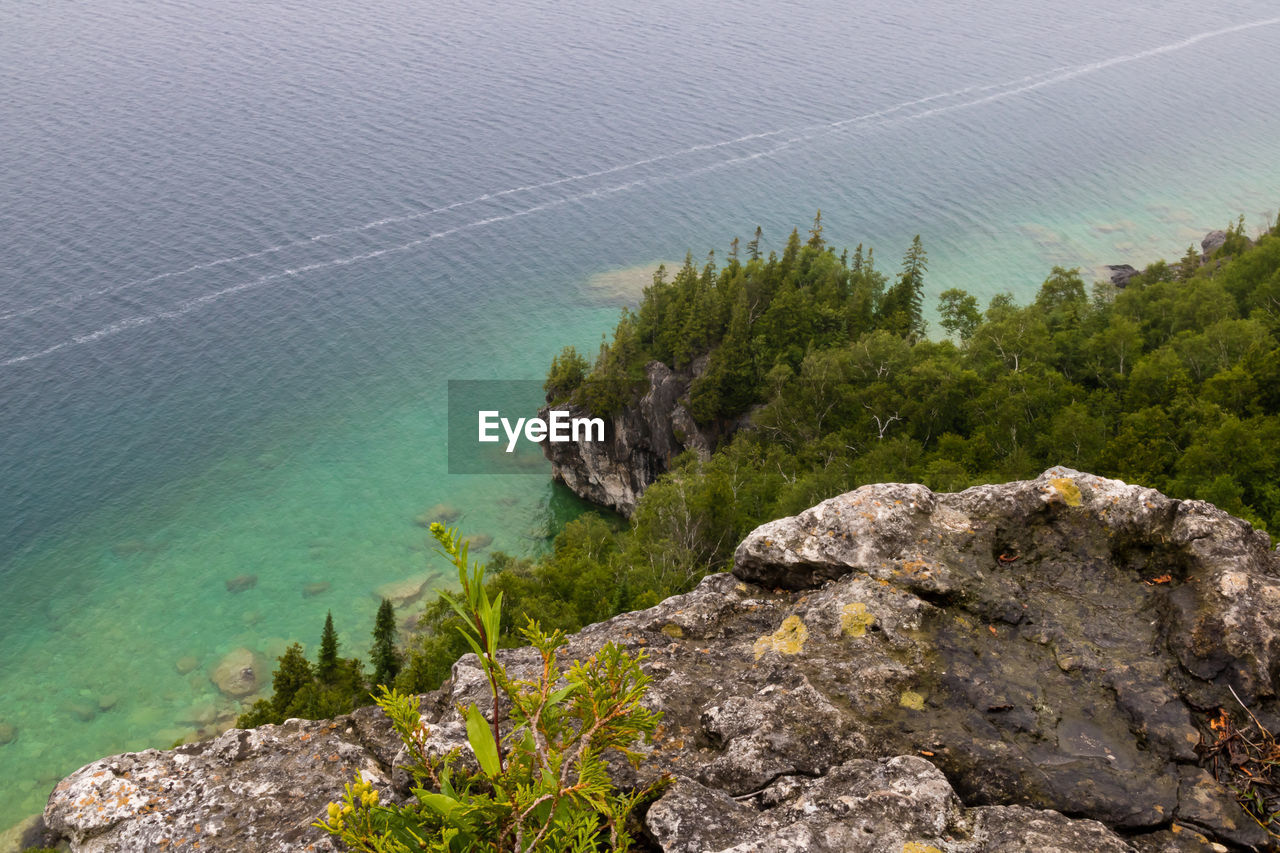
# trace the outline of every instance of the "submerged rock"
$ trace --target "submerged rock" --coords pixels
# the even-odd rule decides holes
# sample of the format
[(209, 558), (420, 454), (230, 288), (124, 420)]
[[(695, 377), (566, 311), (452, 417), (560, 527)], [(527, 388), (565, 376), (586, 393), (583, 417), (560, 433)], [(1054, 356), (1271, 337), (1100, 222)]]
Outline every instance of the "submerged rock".
[[(585, 629), (569, 638), (564, 660), (585, 659), (609, 640), (646, 655), (652, 683), (646, 702), (666, 715), (638, 770), (616, 760), (610, 772), (623, 787), (647, 783), (669, 772), (676, 781), (644, 815), (646, 833), (664, 851), (1087, 851), (1176, 851), (1266, 847), (1267, 838), (1222, 784), (1201, 768), (1195, 748), (1219, 708), (1239, 709), (1231, 690), (1273, 731), (1280, 728), (1273, 672), (1280, 672), (1280, 558), (1262, 534), (1211, 506), (1058, 467), (1033, 480), (942, 495), (914, 485), (871, 485), (757, 529), (740, 545), (733, 574), (709, 576), (692, 592)], [(363, 760), (389, 798), (409, 794), (393, 783), (396, 746), (382, 714), (371, 709), (329, 724), (298, 724), (235, 733), (172, 753), (144, 753), (96, 762), (57, 786), (45, 818), (84, 850), (146, 849), (162, 837), (176, 850), (189, 850), (198, 825), (202, 850), (328, 850), (329, 839), (308, 826)], [(488, 700), (486, 681), (474, 655), (456, 662), (450, 682), (423, 701), (434, 750), (466, 746), (460, 707)], [(512, 678), (536, 677), (540, 662), (531, 649), (502, 651)], [(230, 789), (262, 792), (231, 804)], [(157, 813), (143, 804), (162, 795)]]
[(488, 548), (493, 542), (493, 536), (486, 534), (474, 534), (463, 537), (463, 542), (469, 546), (470, 551), (475, 552), (482, 551)]
[(305, 584), (302, 589), (302, 598), (312, 598), (323, 594), (329, 591), (331, 587), (331, 582), (316, 582)]
[(190, 655), (186, 655), (175, 661), (175, 668), (178, 673), (182, 675), (186, 675), (199, 667), (199, 660), (195, 657)]
[(16, 726), (10, 723), (0, 720), (0, 746), (6, 745), (14, 741), (17, 735), (17, 730)]
[(254, 694), (270, 675), (270, 668), (266, 661), (256, 652), (244, 647), (239, 647), (226, 654), (215, 666), (210, 674), (210, 679), (220, 692), (229, 697), (241, 698)]
[(428, 576), (422, 575), (382, 584), (374, 590), (374, 598), (390, 600), (395, 607), (402, 607), (420, 599), (429, 580)]
[(462, 515), (461, 510), (452, 504), (444, 503), (438, 503), (415, 517), (415, 523), (424, 527), (429, 527), (434, 523), (449, 525), (455, 523)]
[(259, 577), (255, 574), (244, 574), (226, 580), (225, 585), (227, 592), (235, 594), (255, 588)]

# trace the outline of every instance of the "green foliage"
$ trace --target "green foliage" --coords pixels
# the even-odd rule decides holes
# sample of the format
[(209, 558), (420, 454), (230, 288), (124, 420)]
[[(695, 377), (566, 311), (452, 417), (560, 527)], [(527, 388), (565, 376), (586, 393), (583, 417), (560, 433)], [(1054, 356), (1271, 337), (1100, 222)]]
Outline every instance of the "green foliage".
[(321, 638), (320, 649), (317, 661), (316, 674), (320, 681), (325, 684), (331, 684), (336, 680), (338, 673), (338, 637), (333, 625), (332, 612), (327, 613)]
[(402, 657), (396, 647), (396, 638), (397, 630), (395, 612), (391, 601), (384, 598), (380, 604), (372, 634), (374, 642), (371, 651), (371, 658), (374, 668), (372, 679), (374, 685), (392, 685), (402, 665)]
[(554, 403), (569, 399), (574, 391), (578, 389), (585, 378), (590, 365), (586, 358), (580, 355), (574, 347), (566, 346), (559, 355), (554, 357), (544, 387), (549, 402)]
[(969, 340), (982, 320), (976, 298), (960, 289), (952, 288), (942, 292), (939, 297), (938, 311), (941, 325), (947, 333), (964, 341)]
[[(662, 715), (641, 705), (650, 680), (639, 667), (645, 654), (633, 657), (609, 642), (594, 657), (561, 670), (557, 655), (565, 640), (561, 632), (546, 633), (531, 620), (521, 633), (542, 659), (536, 679), (513, 680), (496, 655), (501, 628), (502, 592), (491, 599), (485, 588), (483, 564), (469, 564), (466, 546), (453, 531), (434, 524), (431, 531), (458, 570), (461, 595), (442, 597), (462, 622), (461, 633), (478, 657), (490, 683), (493, 704), (490, 719), (474, 704), (463, 710), (469, 744), (479, 772), (460, 771), (456, 752), (438, 759), (427, 753), (427, 731), (414, 698), (384, 688), (379, 700), (410, 755), (415, 799), (405, 806), (380, 804), (378, 793), (358, 775), (340, 802), (330, 803), (326, 819), (316, 824), (357, 850), (396, 853), (415, 851), (624, 851), (631, 846), (626, 820), (634, 808), (657, 791), (655, 786), (628, 793), (615, 790), (606, 771), (605, 754), (615, 750), (636, 764), (640, 757), (630, 749), (639, 741), (649, 742)], [(509, 726), (504, 735), (498, 715), (502, 698), (509, 703)]]
[[(237, 719), (237, 727), (245, 728), (268, 724), (279, 724), (290, 718), (323, 719), (341, 715), (371, 701), (362, 662), (357, 659), (345, 659), (337, 656), (338, 640), (331, 613), (326, 616), (319, 659), (314, 666), (308, 662), (301, 645), (293, 642), (279, 658), (272, 679), (272, 696), (257, 701)], [(321, 677), (321, 665), (328, 660), (328, 678)]]

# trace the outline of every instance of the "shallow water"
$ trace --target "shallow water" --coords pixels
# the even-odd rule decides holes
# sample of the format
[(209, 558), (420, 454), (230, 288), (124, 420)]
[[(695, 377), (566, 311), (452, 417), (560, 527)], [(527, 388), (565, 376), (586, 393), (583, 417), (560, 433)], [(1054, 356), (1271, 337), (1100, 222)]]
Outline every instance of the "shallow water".
[[(1094, 0), (1051, 11), (1014, 3), (875, 2), (858, 8), (826, 1), (800, 9), (748, 0), (691, 8), (670, 1), (630, 8), (582, 3), (475, 4), (228, 2), (215, 6), (110, 0), (94, 4), (13, 4), (0, 10), (0, 714), (18, 736), (0, 749), (0, 827), (40, 808), (55, 778), (104, 753), (170, 743), (235, 706), (219, 698), (207, 676), (222, 654), (242, 644), (270, 656), (292, 638), (314, 643), (327, 609), (333, 609), (348, 653), (365, 653), (379, 585), (440, 575), (414, 518), (440, 501), (457, 505), (466, 531), (494, 535), (494, 547), (528, 553), (574, 507), (555, 497), (545, 477), (450, 477), (444, 469), (444, 387), (449, 378), (537, 378), (565, 342), (592, 351), (634, 276), (599, 276), (726, 245), (762, 224), (769, 249), (820, 209), (832, 243), (870, 242), (889, 271), (917, 231), (930, 252), (929, 288), (1030, 296), (1053, 264), (1097, 266), (1172, 256), (1242, 212), (1252, 224), (1280, 206), (1280, 116), (1267, 106), (1267, 85), (1280, 71), (1280, 26), (1270, 2), (1242, 2), (1211, 20), (1188, 0), (1124, 8)], [(226, 580), (256, 574), (254, 587), (232, 594)]]

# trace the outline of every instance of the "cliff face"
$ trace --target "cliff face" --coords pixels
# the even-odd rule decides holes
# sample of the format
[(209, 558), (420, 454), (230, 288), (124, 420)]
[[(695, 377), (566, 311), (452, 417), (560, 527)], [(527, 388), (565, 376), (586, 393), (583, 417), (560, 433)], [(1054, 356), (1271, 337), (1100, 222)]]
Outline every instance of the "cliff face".
[[(708, 457), (719, 441), (732, 428), (706, 428), (698, 426), (684, 404), (691, 382), (704, 365), (705, 357), (689, 371), (674, 371), (660, 362), (650, 362), (646, 367), (648, 388), (636, 405), (627, 407), (606, 420), (605, 442), (542, 443), (543, 452), (552, 463), (554, 476), (579, 496), (628, 516), (633, 512), (642, 492), (667, 470), (672, 459), (681, 452), (691, 450)], [(587, 412), (571, 406), (572, 416), (586, 416)], [(539, 413), (545, 417), (548, 406)]]
[[(665, 712), (662, 730), (639, 771), (614, 766), (615, 781), (626, 786), (671, 772), (676, 781), (642, 817), (650, 844), (663, 851), (947, 851), (1165, 851), (1266, 849), (1268, 837), (1202, 765), (1198, 745), (1214, 738), (1207, 721), (1221, 708), (1240, 711), (1234, 693), (1272, 731), (1280, 730), (1280, 558), (1251, 526), (1201, 502), (1174, 500), (1150, 490), (1057, 467), (1034, 480), (937, 495), (918, 485), (870, 485), (757, 529), (739, 546), (733, 573), (710, 576), (689, 594), (589, 627), (571, 638), (566, 657), (583, 659), (609, 640), (649, 653), (650, 705)], [(357, 768), (392, 797), (405, 797), (394, 739), (378, 711), (367, 710), (336, 720), (232, 732), (176, 751), (119, 756), (90, 764), (58, 785), (45, 812), (46, 822), (80, 851), (169, 850), (283, 851), (331, 849), (328, 839), (307, 826)], [(440, 691), (422, 698), (424, 713), (441, 748), (466, 743), (458, 705), (488, 704), (476, 658), (467, 656)], [(533, 676), (537, 657), (525, 648), (504, 653), (514, 676)]]

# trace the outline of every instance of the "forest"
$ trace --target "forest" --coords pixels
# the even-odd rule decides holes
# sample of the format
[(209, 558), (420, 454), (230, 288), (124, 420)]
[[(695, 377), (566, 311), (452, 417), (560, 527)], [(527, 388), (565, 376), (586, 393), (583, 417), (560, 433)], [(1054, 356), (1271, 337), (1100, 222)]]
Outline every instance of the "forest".
[[(1280, 231), (1274, 222), (1250, 240), (1242, 218), (1227, 229), (1225, 244), (1206, 257), (1191, 247), (1177, 263), (1155, 262), (1120, 289), (1109, 282), (1087, 284), (1078, 269), (1053, 268), (1029, 305), (998, 294), (985, 307), (963, 290), (943, 290), (935, 307), (939, 333), (930, 336), (924, 298), (929, 258), (918, 235), (894, 272), (880, 270), (871, 249), (837, 250), (826, 243), (819, 212), (806, 236), (793, 230), (782, 253), (762, 254), (760, 229), (744, 247), (735, 238), (722, 265), (713, 251), (699, 268), (690, 255), (674, 274), (661, 267), (636, 308), (623, 311), (612, 337), (591, 360), (569, 347), (554, 358), (545, 384), (549, 402), (572, 402), (597, 415), (608, 415), (638, 399), (650, 360), (683, 369), (701, 361), (690, 392), (689, 411), (702, 423), (746, 418), (747, 423), (704, 461), (688, 453), (646, 491), (630, 521), (591, 512), (564, 526), (545, 555), (533, 559), (494, 554), (489, 563), (489, 594), (505, 596), (504, 645), (520, 645), (526, 615), (548, 629), (569, 631), (690, 589), (707, 573), (727, 569), (737, 543), (756, 526), (870, 482), (920, 482), (939, 492), (1029, 477), (1058, 464), (1159, 489), (1174, 497), (1207, 500), (1265, 530), (1280, 531)], [(417, 693), (437, 687), (466, 648), (454, 611), (440, 600), (430, 606), (396, 654), (396, 687)], [(344, 701), (360, 705), (373, 700), (349, 678)], [(290, 660), (291, 678), (277, 679), (296, 697), (299, 662)], [(261, 704), (253, 722), (273, 721), (274, 701)]]

